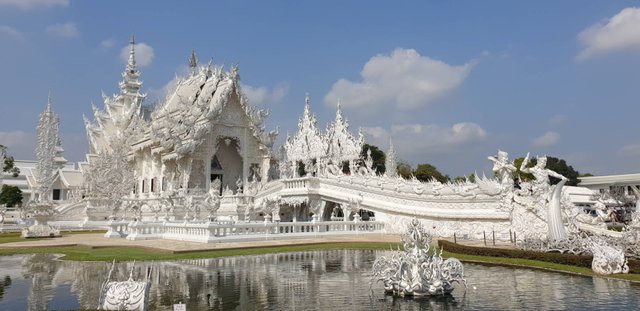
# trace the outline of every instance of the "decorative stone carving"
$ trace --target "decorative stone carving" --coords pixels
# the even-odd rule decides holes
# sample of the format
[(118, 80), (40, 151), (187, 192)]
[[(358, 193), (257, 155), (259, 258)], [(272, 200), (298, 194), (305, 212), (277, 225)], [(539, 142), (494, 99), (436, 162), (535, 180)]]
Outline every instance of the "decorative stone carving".
[(462, 283), (466, 286), (463, 267), (460, 261), (454, 258), (442, 259), (442, 250), (439, 254), (435, 248), (429, 255), (432, 238), (424, 229), (418, 219), (413, 219), (407, 227), (405, 233), (401, 236), (404, 250), (396, 252), (389, 257), (381, 256), (376, 259), (372, 267), (373, 280), (383, 283), (385, 291), (397, 296), (416, 296), (449, 294), (454, 290), (453, 283)]
[(151, 281), (151, 268), (147, 269), (144, 281), (133, 281), (133, 275), (135, 262), (131, 269), (128, 281), (111, 281), (115, 266), (115, 260), (114, 260), (106, 280), (102, 285), (99, 305), (99, 309), (104, 310), (133, 310), (146, 311), (148, 308), (148, 298)]

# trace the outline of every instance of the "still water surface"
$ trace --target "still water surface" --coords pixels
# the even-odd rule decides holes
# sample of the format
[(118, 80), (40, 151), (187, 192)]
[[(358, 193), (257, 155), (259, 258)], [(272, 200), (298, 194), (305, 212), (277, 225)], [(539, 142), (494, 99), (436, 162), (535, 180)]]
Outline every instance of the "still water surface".
[[(150, 291), (151, 310), (171, 310), (174, 303), (184, 302), (189, 310), (522, 310), (636, 310), (640, 304), (640, 286), (629, 282), (577, 276), (525, 269), (465, 264), (465, 272), (468, 282), (468, 289), (459, 284), (451, 296), (423, 299), (396, 299), (384, 295), (380, 284), (370, 283), (372, 261), (386, 252), (361, 250), (340, 250), (336, 251), (317, 251), (210, 259), (135, 263), (134, 278), (142, 278), (147, 266), (152, 268), (152, 285)], [(28, 255), (0, 256), (0, 310), (64, 310), (97, 307), (100, 287), (110, 268), (110, 263), (74, 262), (57, 260), (55, 255), (43, 254)], [(116, 264), (114, 276), (119, 280), (127, 279), (133, 263)]]

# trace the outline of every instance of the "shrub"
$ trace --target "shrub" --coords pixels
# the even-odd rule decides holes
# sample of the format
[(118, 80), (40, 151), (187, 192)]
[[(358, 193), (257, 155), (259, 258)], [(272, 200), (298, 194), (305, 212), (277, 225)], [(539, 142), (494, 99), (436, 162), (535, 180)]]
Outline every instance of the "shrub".
[[(590, 255), (580, 255), (542, 252), (513, 249), (478, 247), (467, 246), (444, 240), (438, 240), (438, 246), (446, 251), (454, 253), (479, 256), (499, 257), (525, 259), (541, 261), (581, 267), (591, 268), (593, 257)], [(628, 259), (629, 273), (640, 273), (640, 260)]]

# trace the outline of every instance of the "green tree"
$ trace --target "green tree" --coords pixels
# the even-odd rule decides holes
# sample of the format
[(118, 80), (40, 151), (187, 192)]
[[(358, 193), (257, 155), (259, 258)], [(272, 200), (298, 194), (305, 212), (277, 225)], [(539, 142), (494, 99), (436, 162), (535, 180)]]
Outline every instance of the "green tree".
[(362, 159), (366, 159), (367, 155), (367, 150), (371, 150), (371, 157), (373, 161), (372, 167), (376, 172), (378, 174), (384, 174), (386, 170), (385, 166), (385, 162), (386, 158), (385, 153), (376, 146), (374, 145), (370, 145), (365, 143), (362, 148), (360, 155)]
[(580, 177), (592, 177), (595, 176), (591, 173), (581, 173), (577, 176)]
[(474, 175), (473, 173), (468, 176), (459, 176), (455, 177), (453, 181), (458, 182), (464, 182), (468, 179), (471, 183), (475, 182), (475, 173)]
[(421, 164), (416, 167), (414, 174), (417, 179), (421, 181), (428, 181), (434, 179), (442, 183), (449, 182), (449, 177), (445, 175), (438, 171), (436, 167), (430, 164)]
[(5, 185), (2, 186), (0, 193), (0, 204), (6, 204), (7, 207), (12, 207), (17, 205), (22, 204), (22, 191), (16, 186)]
[[(548, 156), (547, 161), (546, 168), (554, 171), (564, 176), (569, 179), (566, 183), (566, 185), (571, 186), (576, 186), (579, 182), (578, 178), (579, 174), (572, 166), (568, 165), (564, 159), (560, 159), (555, 157)], [(560, 179), (554, 177), (550, 177), (550, 184), (556, 184), (560, 182)]]
[(410, 179), (412, 175), (412, 170), (411, 165), (407, 163), (408, 162), (402, 160), (398, 160), (397, 165), (397, 175), (405, 179)]
[[(514, 160), (514, 166), (516, 167), (516, 171), (513, 175), (514, 179), (524, 181), (530, 181), (534, 179), (535, 179), (533, 175), (529, 173), (523, 173), (520, 169), (521, 166), (524, 160), (524, 157), (519, 157)], [(531, 159), (530, 159), (526, 167), (529, 168), (533, 167), (537, 162), (537, 158), (533, 158)]]
[(4, 155), (5, 156), (4, 161), (4, 162), (0, 164), (2, 167), (2, 173), (6, 172), (12, 174), (13, 177), (17, 177), (19, 175), (20, 171), (17, 167), (14, 166), (14, 158), (6, 154), (7, 147), (3, 146), (5, 145), (0, 145), (0, 155)]

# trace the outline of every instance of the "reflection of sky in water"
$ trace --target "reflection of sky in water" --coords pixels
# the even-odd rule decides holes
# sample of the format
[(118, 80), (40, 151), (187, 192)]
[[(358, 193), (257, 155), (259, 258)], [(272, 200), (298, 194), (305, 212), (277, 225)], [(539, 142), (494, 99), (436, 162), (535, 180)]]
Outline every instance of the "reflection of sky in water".
[[(142, 262), (135, 265), (133, 278), (141, 278), (148, 265), (152, 267), (152, 284), (150, 292), (151, 310), (171, 310), (174, 303), (182, 302), (187, 304), (189, 310), (230, 310), (253, 309), (288, 310), (493, 310), (550, 309), (633, 310), (640, 302), (640, 286), (626, 282), (523, 269), (465, 264), (465, 272), (469, 285), (466, 293), (460, 284), (452, 295), (426, 299), (396, 299), (384, 295), (380, 284), (370, 284), (371, 265), (380, 251), (335, 250), (210, 259), (200, 259), (166, 262)], [(100, 287), (110, 268), (109, 263), (57, 261), (53, 255), (36, 254), (0, 257), (0, 279), (9, 276), (11, 281), (0, 301), (0, 310), (96, 308)], [(114, 275), (117, 280), (127, 280), (133, 263), (121, 263), (116, 265)]]

